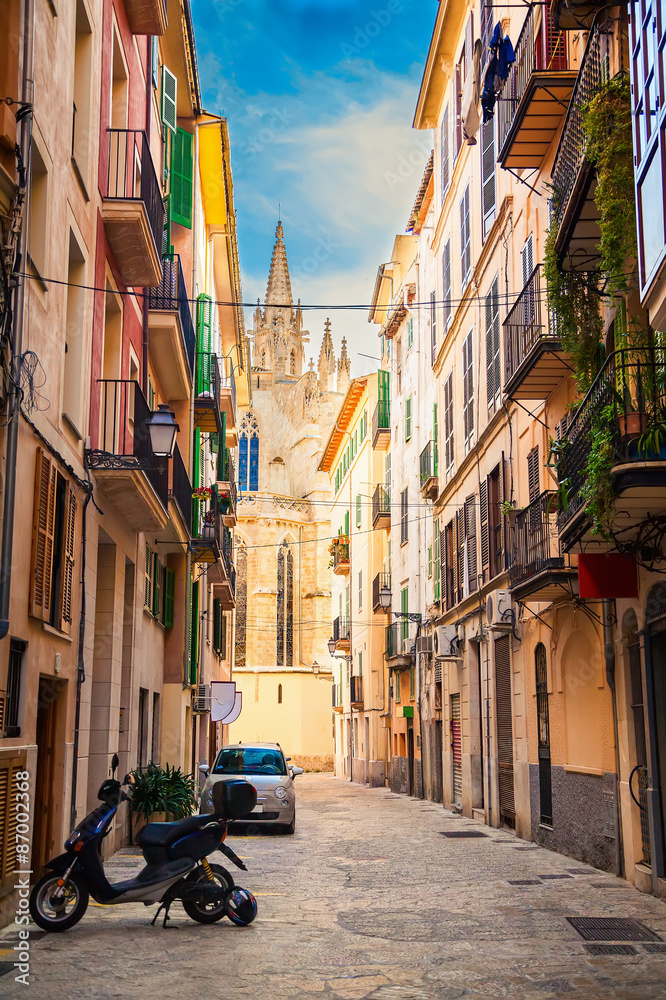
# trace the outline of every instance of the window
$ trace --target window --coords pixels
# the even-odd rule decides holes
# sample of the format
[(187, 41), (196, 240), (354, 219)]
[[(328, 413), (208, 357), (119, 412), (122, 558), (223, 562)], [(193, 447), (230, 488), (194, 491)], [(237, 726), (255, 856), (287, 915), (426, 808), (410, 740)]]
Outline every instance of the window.
[(189, 647), (188, 654), (189, 666), (188, 679), (190, 684), (196, 684), (198, 675), (199, 645), (199, 581), (192, 581), (191, 586), (190, 609)]
[[(522, 278), (523, 288), (527, 285), (529, 279), (533, 272), (534, 268), (533, 237), (530, 234), (521, 251)], [(531, 310), (530, 317), (531, 319)]]
[(356, 499), (356, 526), (359, 530), (362, 526), (362, 498), (361, 494), (357, 494)]
[(290, 374), (295, 377), (296, 374), (296, 357), (295, 352), (293, 349), (290, 353)]
[(59, 473), (54, 460), (46, 450), (38, 448), (36, 461), (29, 613), (64, 633), (71, 633), (75, 543), (78, 511), (78, 505), (73, 486)]
[(436, 478), (438, 475), (439, 454), (438, 441), (438, 403), (433, 403), (433, 433), (432, 437), (433, 443), (433, 473)]
[(439, 519), (434, 519), (434, 532), (433, 536), (434, 562), (433, 568), (434, 572), (434, 601), (439, 603), (441, 595), (441, 588), (440, 544), (440, 532)]
[(537, 500), (540, 494), (539, 475), (539, 448), (536, 446), (527, 454), (529, 502), (530, 504)]
[(442, 262), (443, 284), (443, 336), (445, 336), (451, 321), (453, 313), (452, 304), (451, 248), (450, 238), (443, 247)]
[(216, 598), (213, 602), (213, 648), (215, 653), (221, 658), (226, 658), (227, 635), (227, 631), (226, 627), (227, 623), (221, 600)]
[(409, 315), (407, 322), (407, 347), (408, 349), (412, 347), (414, 338), (413, 327), (413, 316)]
[(449, 186), (450, 174), (450, 156), (449, 123), (449, 109), (447, 105), (444, 111), (440, 131), (441, 181), (441, 200), (443, 204)]
[(489, 561), (491, 577), (501, 572), (503, 567), (503, 538), (502, 525), (503, 517), (501, 506), (503, 499), (503, 486), (501, 472), (502, 465), (498, 465), (489, 475), (487, 483), (488, 507), (489, 542)]
[(170, 200), (171, 221), (192, 229), (193, 177), (193, 136), (188, 132), (178, 127), (172, 142)]
[(400, 533), (400, 539), (402, 545), (408, 541), (408, 488), (401, 492), (401, 510)]
[(474, 429), (474, 387), (473, 364), (473, 331), (470, 331), (464, 341), (462, 362), (463, 374), (463, 424), (465, 452), (467, 453), (471, 447)]
[(445, 467), (448, 476), (453, 469), (454, 463), (454, 432), (453, 409), (453, 371), (451, 371), (447, 377), (444, 384), (444, 447)]
[(430, 297), (430, 309), (431, 331), (431, 364), (434, 365), (437, 353), (437, 314), (436, 291), (432, 291)]
[(432, 545), (428, 547), (427, 553), (428, 557), (428, 579), (432, 579), (432, 570), (433, 566), (432, 551)]
[(277, 666), (293, 666), (293, 554), (288, 544), (285, 540), (280, 547), (277, 565)]
[(485, 305), (486, 340), (487, 392), (487, 399), (489, 412), (494, 413), (500, 402), (501, 392), (500, 353), (499, 301), (498, 296), (498, 280), (496, 276), (490, 290), (486, 296)]
[(416, 691), (415, 676), (415, 668), (413, 665), (410, 669), (410, 700), (414, 700)]
[(151, 70), (152, 84), (154, 89), (157, 89), (159, 85), (159, 36), (151, 36)]
[(163, 592), (163, 582), (164, 568), (160, 562), (157, 554), (154, 554), (153, 583), (152, 606), (151, 610), (154, 617), (159, 620), (161, 616), (163, 608), (162, 602)]
[(172, 133), (176, 134), (177, 130), (177, 78), (163, 64), (162, 69), (162, 91), (161, 114), (162, 122)]
[(358, 573), (358, 608), (360, 612), (363, 606), (363, 586), (362, 573), (361, 569)]
[(401, 683), (400, 685), (401, 672), (396, 670), (393, 674), (394, 686), (394, 699), (398, 704), (401, 700)]
[(75, 162), (82, 180), (87, 181), (89, 162), (90, 136), (90, 91), (92, 40), (92, 32), (83, 0), (77, 0), (76, 9), (76, 28), (74, 54), (74, 75), (72, 121), (72, 142), (71, 155)]
[(146, 766), (148, 762), (148, 689), (139, 687), (138, 722), (139, 726), (138, 737), (138, 747), (139, 767), (142, 768)]
[(150, 759), (153, 763), (158, 763), (160, 759), (159, 734), (160, 708), (160, 695), (157, 693), (153, 693), (152, 718), (151, 756)]
[(10, 642), (8, 669), (5, 696), (0, 702), (0, 735), (7, 739), (21, 736), (20, 715), (24, 671), (23, 667), (28, 643), (12, 638)]
[(456, 130), (456, 136), (455, 157), (457, 158), (463, 143), (462, 124), (462, 108), (463, 90), (467, 76), (472, 70), (473, 42), (473, 15), (471, 12), (466, 26), (464, 46), (455, 69)]
[(358, 658), (358, 676), (361, 677), (363, 676), (363, 654), (360, 650)]
[(460, 202), (460, 233), (461, 261), (461, 290), (463, 292), (471, 276), (471, 230), (470, 217), (469, 186), (468, 184)]
[(164, 590), (163, 613), (162, 621), (165, 627), (170, 628), (174, 627), (175, 597), (175, 571), (166, 566), (164, 578)]
[(83, 422), (81, 385), (88, 320), (86, 307), (89, 293), (81, 286), (85, 285), (85, 259), (73, 232), (70, 229), (69, 238), (68, 284), (66, 291), (67, 298), (62, 410), (72, 428), (81, 439), (83, 435)]
[(454, 542), (455, 532), (455, 521), (451, 520), (446, 526), (444, 533), (444, 578), (446, 593), (446, 606), (449, 610), (456, 602), (456, 570), (454, 558), (455, 546)]
[(31, 172), (28, 229), (28, 252), (31, 260), (39, 275), (47, 274), (47, 236), (50, 231), (48, 221), (49, 179), (46, 165), (33, 139), (31, 146)]
[(405, 442), (408, 442), (412, 436), (412, 398), (410, 395), (405, 401)]
[(146, 542), (145, 549), (144, 589), (144, 610), (152, 611), (154, 558), (154, 553), (150, 547)]
[(277, 702), (278, 704), (282, 704), (283, 696), (282, 688), (282, 684), (278, 684), (277, 695)]
[(491, 118), (487, 123), (481, 126), (481, 151), (482, 201), (483, 216), (482, 225), (482, 232), (484, 239), (494, 222), (496, 211), (495, 147), (494, 134), (494, 127), (495, 119)]
[(239, 436), (239, 487), (241, 491), (258, 491), (259, 456), (259, 432), (258, 421), (253, 411), (249, 411), (242, 417)]
[(400, 620), (400, 628), (401, 642), (409, 638), (409, 621), (406, 616), (409, 612), (409, 589), (407, 585), (401, 589), (401, 611), (403, 616)]
[(478, 588), (477, 553), (476, 528), (476, 498), (474, 494), (465, 499), (464, 509), (465, 533), (465, 557), (466, 579), (466, 590), (470, 593), (475, 592)]

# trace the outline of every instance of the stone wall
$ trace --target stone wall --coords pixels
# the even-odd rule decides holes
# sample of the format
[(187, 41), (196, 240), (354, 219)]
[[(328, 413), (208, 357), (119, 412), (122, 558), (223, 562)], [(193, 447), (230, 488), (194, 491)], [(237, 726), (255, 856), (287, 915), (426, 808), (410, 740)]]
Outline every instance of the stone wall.
[(323, 772), (334, 772), (334, 754), (310, 755), (297, 755), (292, 756), (290, 764), (301, 767), (306, 771)]
[(392, 757), (390, 761), (389, 772), (389, 786), (392, 792), (406, 795), (409, 791), (408, 759), (404, 757)]

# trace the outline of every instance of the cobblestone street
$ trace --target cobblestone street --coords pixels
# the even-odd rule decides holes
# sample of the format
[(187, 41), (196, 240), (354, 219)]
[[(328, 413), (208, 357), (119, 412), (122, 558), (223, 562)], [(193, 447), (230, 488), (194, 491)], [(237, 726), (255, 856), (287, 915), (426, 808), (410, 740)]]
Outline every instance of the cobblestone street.
[[(666, 998), (666, 907), (657, 899), (639, 894), (628, 883), (443, 810), (439, 805), (352, 785), (322, 774), (298, 778), (298, 815), (296, 836), (232, 837), (230, 842), (250, 868), (238, 879), (258, 896), (259, 916), (248, 929), (235, 928), (225, 919), (213, 926), (196, 925), (175, 905), (170, 930), (149, 926), (155, 908), (133, 903), (115, 908), (91, 905), (80, 924), (62, 935), (32, 932), (30, 986), (15, 984), (13, 970), (0, 978), (0, 998), (28, 995), (33, 1000), (69, 998), (238, 998), (242, 1000), (302, 1000), (320, 995), (343, 1000), (455, 1000), (460, 997), (532, 1000), (566, 995), (630, 1000)], [(592, 954), (600, 948), (582, 938), (566, 917), (634, 918), (655, 934), (652, 941), (624, 941), (625, 954)], [(107, 864), (111, 880), (129, 877), (140, 865), (136, 848), (127, 848)], [(13, 928), (2, 932), (0, 962), (12, 962)], [(443, 832), (466, 833), (462, 838), (443, 837)]]

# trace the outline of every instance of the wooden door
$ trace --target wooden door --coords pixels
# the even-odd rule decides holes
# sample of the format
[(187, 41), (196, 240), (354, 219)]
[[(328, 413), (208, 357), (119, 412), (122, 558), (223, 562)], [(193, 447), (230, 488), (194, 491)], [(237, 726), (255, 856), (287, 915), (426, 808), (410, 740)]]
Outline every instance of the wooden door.
[(510, 637), (506, 635), (496, 639), (494, 644), (495, 658), (496, 708), (498, 757), (499, 795), (500, 816), (510, 826), (515, 826), (514, 770), (510, 653)]

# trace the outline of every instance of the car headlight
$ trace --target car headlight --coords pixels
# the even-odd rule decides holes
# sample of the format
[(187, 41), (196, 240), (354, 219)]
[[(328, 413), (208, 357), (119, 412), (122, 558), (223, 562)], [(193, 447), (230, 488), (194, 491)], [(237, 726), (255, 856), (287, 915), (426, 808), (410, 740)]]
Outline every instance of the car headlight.
[(275, 790), (274, 794), (277, 798), (282, 799), (286, 798), (287, 794), (287, 790), (282, 786), (278, 786)]

